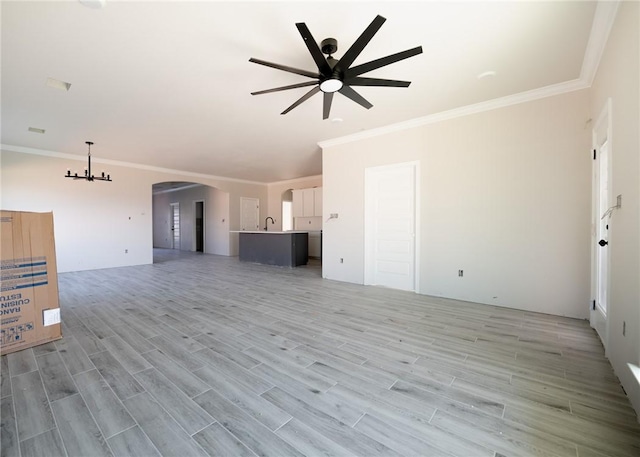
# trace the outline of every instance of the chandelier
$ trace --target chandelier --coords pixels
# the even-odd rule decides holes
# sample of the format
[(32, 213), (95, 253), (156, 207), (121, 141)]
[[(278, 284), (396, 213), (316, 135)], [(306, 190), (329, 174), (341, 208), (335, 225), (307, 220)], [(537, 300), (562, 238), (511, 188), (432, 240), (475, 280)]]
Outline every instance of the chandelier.
[(88, 181), (92, 181), (96, 180), (103, 181), (112, 181), (109, 174), (105, 174), (103, 170), (100, 176), (97, 177), (92, 174), (91, 169), (91, 157), (90, 148), (94, 143), (90, 141), (85, 142), (88, 146), (88, 166), (84, 170), (84, 175), (78, 175), (77, 171), (72, 174), (70, 169), (67, 170), (65, 177), (69, 178), (78, 179), (84, 179)]

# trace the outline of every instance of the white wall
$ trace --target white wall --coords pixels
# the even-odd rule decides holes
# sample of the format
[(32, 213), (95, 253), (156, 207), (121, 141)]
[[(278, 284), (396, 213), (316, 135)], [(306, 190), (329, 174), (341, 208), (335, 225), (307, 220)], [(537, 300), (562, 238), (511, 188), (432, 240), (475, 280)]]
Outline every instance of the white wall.
[[(75, 158), (66, 154), (42, 152), (43, 155), (22, 152), (22, 148), (5, 146), (0, 153), (1, 207), (6, 210), (29, 211), (53, 211), (54, 217), (58, 272), (95, 269), (153, 263), (152, 184), (167, 181), (190, 181), (214, 187), (221, 192), (229, 193), (228, 198), (214, 193), (212, 202), (221, 200), (228, 208), (229, 216), (225, 223), (229, 230), (238, 230), (240, 218), (240, 197), (252, 197), (260, 199), (262, 207), (267, 201), (267, 188), (265, 184), (228, 180), (191, 174), (121, 165), (101, 165), (99, 158), (91, 158), (97, 169), (104, 167), (111, 173), (114, 182), (96, 182), (76, 181), (62, 177), (68, 168), (81, 170), (86, 163), (86, 157)], [(228, 241), (226, 250), (229, 255), (237, 255), (237, 237), (224, 235)], [(225, 240), (212, 236), (216, 252), (223, 253)]]
[(222, 255), (237, 255), (237, 241), (232, 247), (229, 230), (230, 210), (230, 194), (216, 188), (206, 187), (207, 191), (205, 211), (206, 218), (205, 227), (205, 252), (208, 253)]
[(67, 168), (82, 170), (82, 164), (60, 159), (2, 151), (2, 209), (28, 211), (53, 211), (58, 272), (152, 263), (151, 200), (151, 185), (120, 168), (108, 167), (115, 182), (96, 182), (76, 181), (63, 177)]
[[(282, 196), (285, 191), (291, 189), (299, 189), (317, 187), (322, 187), (322, 176), (312, 176), (303, 178), (273, 183), (268, 184), (268, 201), (267, 212), (262, 217), (262, 207), (261, 210), (262, 222), (268, 216), (273, 217), (276, 221), (274, 225), (269, 227), (270, 230), (282, 231)], [(321, 230), (321, 223), (320, 226), (313, 230)], [(318, 223), (313, 226), (316, 227)]]
[(170, 204), (171, 202), (169, 193), (161, 193), (157, 194), (153, 194), (152, 199), (153, 227), (153, 248), (162, 248), (169, 249), (173, 248), (172, 243), (171, 222), (172, 214)]
[[(608, 98), (612, 98), (612, 139), (611, 148), (613, 197), (622, 194), (622, 207), (612, 213), (609, 234), (609, 248), (611, 256), (609, 302), (608, 307), (609, 333), (607, 354), (617, 375), (622, 383), (636, 410), (640, 414), (640, 387), (626, 363), (640, 364), (640, 68), (640, 5), (636, 2), (622, 2), (591, 90), (591, 116), (595, 121), (602, 110)], [(622, 335), (623, 323), (626, 323), (626, 336)]]
[[(355, 141), (326, 147), (323, 152), (324, 213), (338, 213), (339, 217), (324, 224), (323, 277), (363, 284), (364, 273), (364, 172), (367, 167), (418, 160), (421, 170), (419, 220), (420, 293), (581, 318), (588, 317), (590, 242), (591, 180), (590, 131), (585, 126), (589, 116), (588, 92), (584, 90)], [(461, 279), (456, 275), (460, 268), (465, 272)]]

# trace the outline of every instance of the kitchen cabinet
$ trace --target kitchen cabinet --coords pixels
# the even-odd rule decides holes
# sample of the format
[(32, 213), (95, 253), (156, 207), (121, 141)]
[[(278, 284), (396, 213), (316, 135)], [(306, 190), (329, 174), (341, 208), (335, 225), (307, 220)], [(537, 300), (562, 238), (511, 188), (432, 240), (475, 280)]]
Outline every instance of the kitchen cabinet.
[(302, 189), (303, 209), (303, 217), (311, 217), (315, 216), (314, 210), (315, 196), (315, 191), (314, 187), (309, 189)]
[(292, 205), (293, 205), (292, 211), (293, 217), (303, 217), (303, 196), (302, 189), (292, 190), (293, 197), (293, 201)]
[(310, 188), (293, 190), (293, 217), (322, 217), (322, 189), (320, 186), (315, 188)]
[(295, 267), (308, 264), (308, 248), (309, 236), (308, 232), (300, 231), (272, 232), (264, 231), (239, 231), (239, 260), (242, 262), (248, 262), (289, 267)]
[(308, 253), (309, 257), (321, 258), (322, 254), (321, 249), (322, 249), (321, 242), (321, 232), (314, 232), (310, 231), (308, 237)]
[(323, 198), (322, 189), (321, 187), (319, 188), (314, 188), (314, 216), (318, 216), (322, 217), (323, 213), (322, 206)]

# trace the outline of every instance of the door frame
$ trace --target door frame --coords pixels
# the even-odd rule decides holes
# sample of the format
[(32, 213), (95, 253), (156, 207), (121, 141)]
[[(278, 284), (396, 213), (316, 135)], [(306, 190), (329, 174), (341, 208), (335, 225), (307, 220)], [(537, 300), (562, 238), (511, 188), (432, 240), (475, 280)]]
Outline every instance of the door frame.
[[(170, 205), (170, 220), (171, 226), (170, 230), (171, 234), (171, 249), (181, 250), (181, 219), (180, 202), (171, 202)], [(176, 207), (178, 214), (178, 241), (179, 245), (176, 249), (175, 244), (176, 237), (175, 236), (175, 227), (174, 223), (175, 217), (175, 213)]]
[(193, 200), (193, 238), (192, 249), (195, 253), (197, 249), (197, 204), (202, 202), (202, 249), (203, 247), (202, 253), (206, 253), (206, 205), (204, 199)]
[[(601, 146), (607, 143), (607, 172), (608, 194), (607, 198), (609, 206), (613, 206), (612, 171), (612, 154), (613, 150), (612, 131), (612, 101), (610, 97), (606, 102), (592, 129), (592, 148), (595, 154), (592, 166), (592, 205), (591, 238), (591, 291), (592, 303), (590, 307), (590, 325), (595, 329), (601, 340), (605, 349), (605, 355), (607, 355), (609, 343), (610, 325), (610, 300), (608, 300), (606, 314), (598, 305), (600, 293), (599, 288), (599, 250), (598, 240), (600, 219), (602, 215), (608, 208), (601, 210), (599, 203), (600, 195), (600, 152)], [(608, 247), (607, 252), (606, 284), (608, 292), (610, 291), (611, 277), (611, 252)], [(607, 298), (611, 295), (607, 292)], [(611, 232), (609, 231), (609, 241)]]
[(413, 292), (419, 293), (420, 287), (420, 209), (421, 206), (420, 201), (421, 196), (420, 187), (420, 161), (411, 161), (365, 168), (364, 191), (364, 285), (373, 285), (373, 280), (374, 274), (372, 266), (372, 259), (374, 246), (374, 242), (371, 230), (372, 225), (370, 219), (372, 216), (371, 206), (373, 202), (369, 193), (370, 173), (381, 170), (405, 167), (412, 167), (414, 175), (414, 245)]

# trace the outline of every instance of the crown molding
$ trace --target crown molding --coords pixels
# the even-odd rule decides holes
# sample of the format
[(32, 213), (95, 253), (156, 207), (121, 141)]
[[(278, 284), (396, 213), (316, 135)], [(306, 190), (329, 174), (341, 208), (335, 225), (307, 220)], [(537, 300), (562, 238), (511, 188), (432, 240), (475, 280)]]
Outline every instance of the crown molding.
[(309, 176), (297, 178), (290, 179), (281, 181), (271, 182), (266, 185), (270, 186), (292, 184), (298, 182), (306, 180), (315, 179), (322, 179), (322, 175), (312, 175), (314, 176)]
[[(113, 160), (96, 158), (92, 155), (92, 163), (97, 163), (156, 172), (197, 178), (239, 183), (264, 186), (268, 183), (218, 176), (205, 174), (186, 171), (159, 167)], [(36, 155), (71, 160), (82, 161), (84, 162), (88, 159), (86, 155), (81, 156), (79, 155), (19, 146), (4, 144), (0, 144), (1, 151), (5, 151)]]
[(615, 20), (620, 2), (619, 0), (611, 0), (609, 1), (599, 1), (597, 4), (590, 34), (584, 57), (580, 75), (580, 79), (584, 80), (589, 86), (591, 86), (597, 72), (607, 41)]
[(155, 195), (168, 193), (177, 192), (194, 188), (199, 187), (210, 187), (208, 186), (203, 184), (195, 183), (194, 183), (189, 185), (176, 188), (165, 189), (163, 190), (155, 191), (151, 192)]
[(470, 115), (493, 110), (514, 105), (584, 89), (590, 87), (581, 79), (573, 80), (528, 91), (457, 108), (410, 120), (333, 139), (317, 143), (322, 149), (387, 134)]
[(318, 145), (323, 149), (352, 142), (375, 137), (474, 114), (541, 99), (591, 87), (618, 11), (620, 0), (598, 1), (596, 8), (579, 78), (541, 88), (457, 108), (410, 120), (333, 139), (319, 141)]

